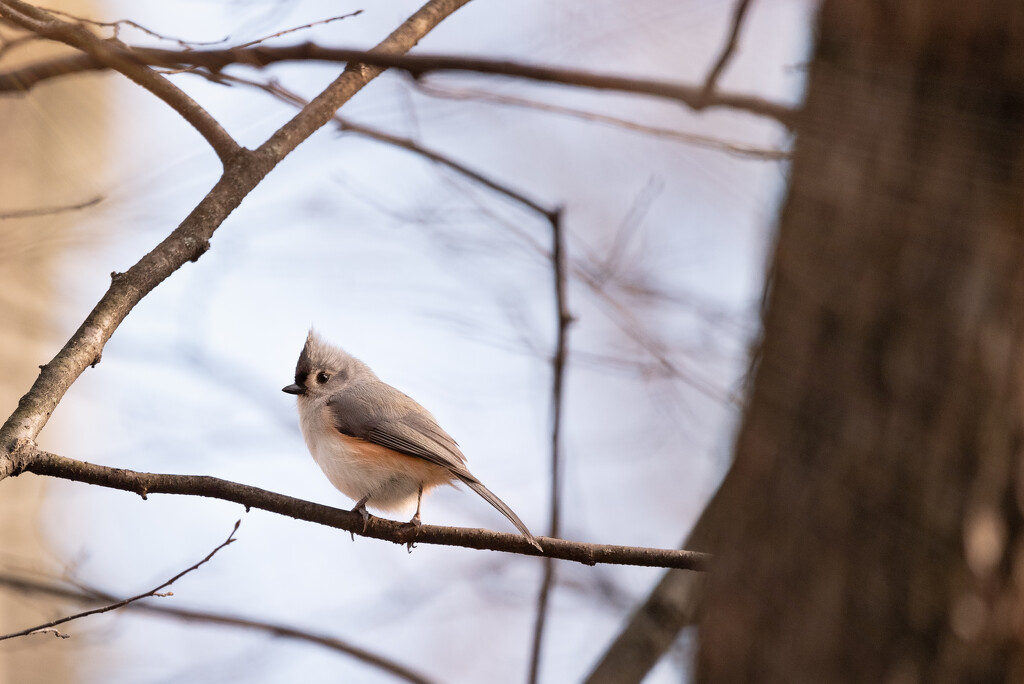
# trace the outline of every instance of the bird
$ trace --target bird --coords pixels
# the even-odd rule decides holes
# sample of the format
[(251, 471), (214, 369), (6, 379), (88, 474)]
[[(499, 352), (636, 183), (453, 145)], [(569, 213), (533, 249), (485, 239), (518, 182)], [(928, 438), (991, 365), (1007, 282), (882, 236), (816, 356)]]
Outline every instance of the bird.
[(408, 508), (415, 499), (416, 511), (409, 523), (417, 528), (421, 525), (420, 513), (423, 494), (440, 485), (464, 483), (505, 516), (537, 550), (544, 550), (515, 512), (468, 470), (465, 456), (453, 438), (439, 426), (433, 415), (412, 398), (379, 379), (367, 365), (339, 347), (326, 342), (311, 328), (295, 367), (294, 383), (282, 388), (283, 392), (296, 396), (301, 432), (311, 454), (333, 486), (357, 503), (352, 510), (368, 521), (367, 506), (386, 512)]

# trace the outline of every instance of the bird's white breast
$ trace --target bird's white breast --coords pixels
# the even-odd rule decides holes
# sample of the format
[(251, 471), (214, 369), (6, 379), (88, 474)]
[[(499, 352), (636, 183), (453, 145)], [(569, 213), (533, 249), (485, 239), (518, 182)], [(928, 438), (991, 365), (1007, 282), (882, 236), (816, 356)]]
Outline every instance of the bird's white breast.
[(365, 451), (353, 448), (350, 441), (345, 440), (332, 424), (329, 408), (325, 405), (319, 407), (299, 405), (301, 431), (311, 455), (332, 484), (347, 496), (357, 501), (370, 496), (367, 505), (388, 510), (409, 508), (415, 504), (421, 481), (414, 474), (397, 471), (393, 466), (379, 460), (367, 457)]

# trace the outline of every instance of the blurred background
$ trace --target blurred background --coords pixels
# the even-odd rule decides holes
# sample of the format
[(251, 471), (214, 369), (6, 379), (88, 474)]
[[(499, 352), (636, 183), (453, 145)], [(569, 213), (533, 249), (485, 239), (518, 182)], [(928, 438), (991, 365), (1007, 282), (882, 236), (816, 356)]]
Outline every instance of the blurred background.
[[(537, 534), (546, 534), (549, 512), (551, 363), (556, 334), (548, 223), (543, 216), (421, 156), (328, 125), (302, 145), (252, 193), (216, 234), (205, 257), (174, 274), (135, 309), (107, 344), (102, 363), (75, 382), (39, 439), (43, 447), (80, 460), (143, 471), (211, 475), (342, 508), (353, 505), (321, 475), (299, 435), (293, 398), (282, 393), (310, 325), (430, 409), (466, 452), (472, 471), (511, 506)], [(681, 543), (726, 469), (757, 315), (767, 246), (786, 174), (786, 162), (596, 120), (594, 114), (768, 151), (787, 150), (788, 136), (779, 124), (733, 111), (691, 112), (665, 101), (467, 75), (436, 75), (419, 82), (387, 72), (340, 110), (347, 120), (415, 141), (563, 214), (570, 267), (571, 328), (565, 400), (562, 536), (581, 541), (674, 548)], [(65, 580), (125, 596), (148, 590), (203, 557), (242, 519), (237, 542), (175, 586), (169, 604), (281, 623), (340, 638), (444, 682), (525, 681), (542, 563), (526, 557), (443, 547), (398, 547), (219, 501), (156, 494), (147, 500), (112, 490), (27, 475), (0, 483), (1, 570)], [(199, 136), (167, 106), (117, 74), (92, 74), (55, 81), (0, 101), (0, 213), (98, 202), (76, 211), (0, 220), (2, 407), (5, 416), (107, 288), (111, 271), (124, 271), (175, 227), (218, 178), (219, 163)], [(564, 3), (476, 1), (455, 14), (419, 44), (421, 52), (466, 54), (700, 84), (725, 42), (734, 4), (717, 0)], [(378, 669), (326, 649), (233, 629), (122, 611), (69, 624), (67, 641), (44, 635), (0, 643), (0, 682), (395, 681)], [(61, 3), (55, 8), (104, 21), (126, 18), (172, 39), (235, 45), (360, 9), (362, 14), (272, 39), (270, 45), (310, 40), (333, 47), (372, 47), (419, 6), (419, 2), (144, 2)], [(559, 563), (543, 651), (541, 682), (575, 681), (584, 676), (662, 570)], [(773, 0), (753, 4), (720, 89), (798, 103), (813, 2)], [(220, 85), (184, 73), (173, 78), (246, 146), (256, 147), (296, 109), (246, 84)], [(424, 522), (511, 531), (507, 521), (471, 492), (444, 488), (424, 500)], [(338, 65), (294, 63), (232, 74), (312, 97), (338, 74)], [(0, 592), (4, 632), (72, 612), (74, 605), (7, 590)], [(651, 682), (687, 681), (686, 641), (647, 678)], [(0, 54), (2, 70), (53, 54), (40, 44)], [(120, 39), (136, 45), (177, 45), (125, 26)], [(544, 110), (552, 106), (588, 112), (590, 117)]]

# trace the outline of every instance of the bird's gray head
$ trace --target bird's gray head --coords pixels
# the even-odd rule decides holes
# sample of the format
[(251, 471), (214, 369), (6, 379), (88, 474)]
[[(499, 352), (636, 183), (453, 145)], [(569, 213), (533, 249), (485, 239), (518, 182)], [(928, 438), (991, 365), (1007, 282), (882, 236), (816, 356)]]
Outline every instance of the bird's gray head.
[(310, 329), (305, 344), (297, 362), (293, 384), (284, 387), (282, 391), (296, 395), (302, 400), (315, 400), (319, 398), (331, 396), (357, 377), (372, 372), (361, 362), (340, 348), (321, 340), (314, 330)]

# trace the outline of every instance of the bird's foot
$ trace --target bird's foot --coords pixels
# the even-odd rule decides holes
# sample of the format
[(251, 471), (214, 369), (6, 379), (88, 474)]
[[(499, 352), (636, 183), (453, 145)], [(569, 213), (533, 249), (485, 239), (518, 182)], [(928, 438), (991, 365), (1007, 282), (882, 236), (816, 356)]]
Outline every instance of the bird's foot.
[(419, 512), (418, 512), (407, 522), (403, 524), (403, 528), (408, 528), (413, 530), (412, 539), (407, 542), (407, 549), (409, 553), (411, 553), (422, 524)]
[[(363, 525), (362, 534), (366, 532), (370, 515), (367, 510), (365, 505), (369, 497), (364, 497), (358, 501), (350, 512), (360, 514), (363, 520)], [(351, 536), (354, 542), (354, 532), (350, 532)]]

